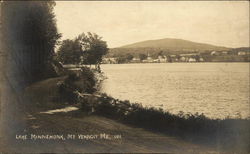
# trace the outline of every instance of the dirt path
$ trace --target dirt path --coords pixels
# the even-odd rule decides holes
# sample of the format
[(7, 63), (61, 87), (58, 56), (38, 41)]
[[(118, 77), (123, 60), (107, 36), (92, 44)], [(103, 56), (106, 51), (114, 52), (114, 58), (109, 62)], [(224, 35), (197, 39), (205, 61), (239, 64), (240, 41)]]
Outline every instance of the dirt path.
[[(152, 132), (139, 128), (132, 127), (110, 119), (93, 115), (88, 115), (78, 110), (65, 113), (61, 112), (54, 112), (52, 115), (47, 113), (48, 110), (62, 108), (66, 106), (53, 101), (57, 95), (56, 84), (63, 79), (61, 78), (55, 78), (53, 79), (49, 79), (35, 84), (26, 89), (25, 95), (29, 95), (29, 100), (34, 104), (27, 109), (22, 119), (26, 125), (24, 130), (15, 133), (18, 135), (27, 135), (25, 140), (21, 139), (16, 136), (12, 136), (12, 142), (1, 142), (1, 152), (30, 153), (69, 153), (67, 152), (76, 153), (140, 153), (181, 153), (185, 154), (190, 153), (220, 153), (209, 148), (193, 144), (174, 137), (166, 136), (167, 135)], [(60, 137), (57, 139), (31, 139), (32, 133), (33, 136), (42, 135), (56, 135)], [(75, 135), (75, 139), (69, 138), (69, 135)], [(80, 140), (79, 135), (86, 137)], [(104, 134), (109, 135), (109, 137), (105, 136), (99, 134)], [(62, 135), (65, 140), (59, 139)]]

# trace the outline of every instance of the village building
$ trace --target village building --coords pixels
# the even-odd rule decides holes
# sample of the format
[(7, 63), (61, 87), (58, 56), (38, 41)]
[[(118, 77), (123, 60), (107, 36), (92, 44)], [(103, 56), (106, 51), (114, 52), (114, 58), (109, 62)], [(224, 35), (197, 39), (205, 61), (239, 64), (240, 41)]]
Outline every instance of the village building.
[(175, 55), (170, 55), (171, 58), (175, 58), (177, 56)]
[(166, 56), (163, 56), (159, 55), (158, 58), (158, 62), (162, 63), (166, 63), (167, 61), (167, 60)]
[(210, 54), (213, 56), (218, 56), (220, 54), (216, 51), (212, 51)]
[(160, 62), (159, 59), (153, 59), (154, 64), (155, 63), (159, 63)]
[(175, 55), (170, 55), (170, 58), (172, 62), (176, 62), (180, 60), (179, 59), (175, 57), (178, 57)]
[(134, 63), (140, 63), (142, 61), (138, 58), (135, 57), (129, 62)]
[(148, 52), (147, 59), (143, 60), (144, 63), (153, 63), (154, 61), (150, 55)]
[(240, 51), (239, 50), (238, 55), (246, 55), (246, 52), (242, 51)]
[(200, 57), (199, 60), (199, 62), (204, 62), (204, 58)]
[(194, 58), (190, 58), (189, 57), (188, 62), (196, 62), (196, 59)]
[(182, 62), (186, 62), (187, 60), (187, 58), (185, 57), (181, 57), (180, 60)]
[(117, 58), (116, 58), (110, 57), (112, 58), (103, 58), (102, 62), (100, 63), (105, 64), (117, 64), (118, 62), (117, 63)]

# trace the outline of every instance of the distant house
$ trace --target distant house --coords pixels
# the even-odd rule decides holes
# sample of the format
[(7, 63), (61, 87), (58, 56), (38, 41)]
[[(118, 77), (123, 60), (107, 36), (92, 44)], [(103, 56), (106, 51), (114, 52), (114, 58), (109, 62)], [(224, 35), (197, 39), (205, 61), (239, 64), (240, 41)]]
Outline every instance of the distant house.
[(204, 62), (204, 60), (201, 56), (199, 59), (200, 62)]
[(117, 64), (118, 63), (117, 58), (109, 58), (110, 65), (111, 64)]
[(160, 62), (159, 59), (153, 59), (154, 64), (155, 63), (159, 63)]
[(163, 63), (167, 62), (167, 60), (166, 56), (163, 56), (159, 55), (158, 58), (158, 62)]
[(175, 58), (178, 56), (174, 55), (170, 55), (171, 62), (177, 62), (178, 60), (178, 58)]
[(182, 62), (186, 62), (187, 60), (187, 58), (185, 57), (181, 57), (180, 60)]
[(180, 60), (177, 58), (172, 58), (172, 62), (178, 62)]
[(147, 59), (147, 60), (151, 60), (152, 58), (148, 52)]
[(220, 54), (216, 51), (212, 51), (211, 54), (211, 55), (216, 56)]
[(129, 62), (134, 63), (140, 63), (142, 61), (138, 58), (135, 57)]
[(246, 55), (246, 52), (242, 51), (240, 51), (239, 50), (238, 55)]
[(148, 64), (149, 63), (153, 63), (154, 62), (153, 59), (147, 59)]
[(153, 63), (154, 61), (152, 58), (148, 52), (148, 54), (147, 59), (143, 60), (144, 63)]
[(190, 58), (189, 57), (188, 62), (196, 62), (196, 59), (194, 58)]
[(110, 57), (112, 58), (103, 58), (102, 63), (105, 64), (117, 64), (118, 62), (117, 63), (117, 58)]

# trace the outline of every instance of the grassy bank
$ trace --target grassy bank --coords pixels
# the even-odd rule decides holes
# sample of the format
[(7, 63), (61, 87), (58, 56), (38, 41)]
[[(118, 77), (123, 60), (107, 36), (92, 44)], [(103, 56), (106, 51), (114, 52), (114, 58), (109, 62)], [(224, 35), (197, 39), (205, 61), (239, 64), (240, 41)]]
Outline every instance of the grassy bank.
[[(210, 119), (201, 114), (184, 114), (181, 112), (177, 115), (172, 114), (159, 108), (145, 107), (140, 104), (123, 101), (113, 98), (104, 94), (97, 94), (97, 89), (93, 88), (97, 86), (97, 80), (93, 72), (87, 68), (84, 68), (78, 75), (74, 73), (69, 75), (58, 85), (59, 93), (61, 97), (61, 101), (68, 102), (72, 104), (80, 104), (82, 112), (90, 114), (102, 116), (136, 127), (144, 128), (148, 130), (163, 133), (170, 136), (178, 137), (191, 142), (215, 147), (233, 152), (241, 152), (246, 153), (250, 151), (250, 119)], [(86, 95), (78, 95), (80, 94), (88, 94)]]
[(197, 143), (206, 144), (206, 145), (222, 147), (224, 149), (246, 152), (247, 149), (249, 152), (250, 141), (250, 120), (244, 119), (210, 119), (206, 117), (202, 114), (198, 114), (193, 115), (189, 114), (184, 114), (181, 112), (177, 115), (172, 114), (156, 108), (150, 107), (143, 107), (142, 105), (134, 103), (130, 103), (129, 101), (123, 101), (110, 97), (103, 93), (101, 97), (82, 98), (81, 102), (82, 104), (82, 110), (87, 111), (91, 110), (93, 114), (101, 115), (110, 118), (120, 121), (124, 123), (154, 131), (164, 133), (168, 135), (181, 137), (183, 139)]

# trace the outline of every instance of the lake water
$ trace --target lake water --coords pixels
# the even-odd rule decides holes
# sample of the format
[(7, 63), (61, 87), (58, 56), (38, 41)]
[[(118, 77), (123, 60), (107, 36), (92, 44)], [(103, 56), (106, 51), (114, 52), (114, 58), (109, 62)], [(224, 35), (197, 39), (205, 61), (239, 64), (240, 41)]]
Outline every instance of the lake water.
[(115, 98), (123, 100), (130, 100), (130, 102), (134, 102), (141, 103), (145, 106), (149, 106), (160, 107), (172, 113), (178, 114), (181, 110), (185, 113), (204, 113), (207, 117), (214, 118), (236, 117), (249, 118), (250, 113), (249, 96), (249, 63), (158, 63), (156, 64), (107, 64), (100, 66), (107, 77), (107, 79), (102, 84), (102, 92), (105, 92)]

